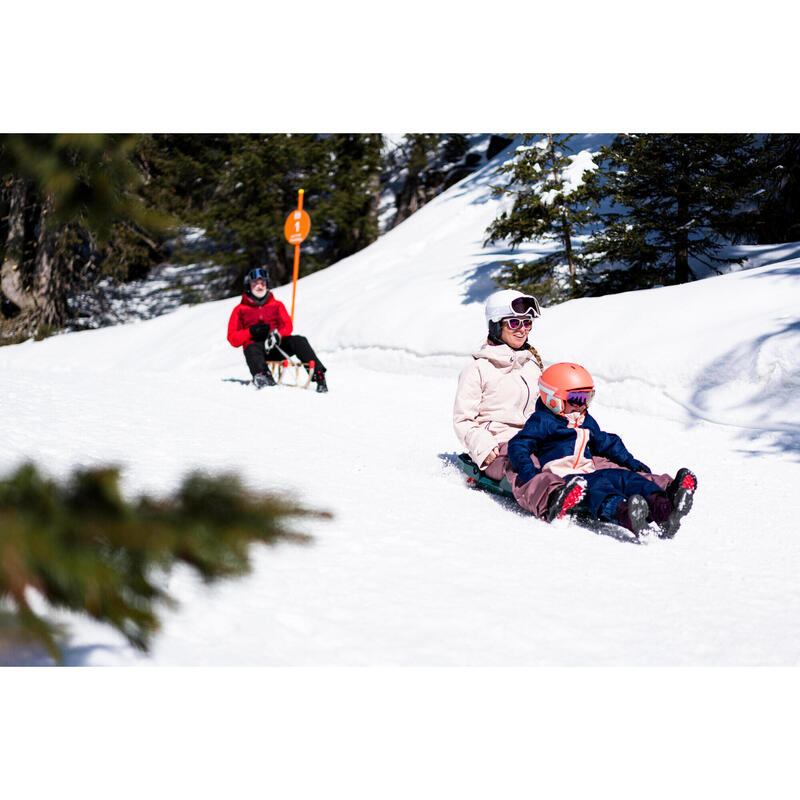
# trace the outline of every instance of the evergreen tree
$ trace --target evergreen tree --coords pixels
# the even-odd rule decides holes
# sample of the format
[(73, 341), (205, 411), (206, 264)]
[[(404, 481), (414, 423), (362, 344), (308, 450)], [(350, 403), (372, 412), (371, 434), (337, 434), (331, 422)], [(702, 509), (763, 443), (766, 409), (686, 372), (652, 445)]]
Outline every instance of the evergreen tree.
[(759, 243), (771, 243), (800, 241), (800, 134), (769, 134), (766, 139), (762, 153), (763, 171), (760, 189), (755, 198), (757, 207), (755, 229), (755, 240)]
[(428, 175), (429, 169), (437, 158), (442, 140), (442, 136), (438, 134), (406, 134), (400, 146), (394, 155), (395, 165), (404, 172), (404, 179), (396, 196), (396, 213), (390, 227), (395, 226), (413, 214), (434, 196), (439, 176), (437, 172), (432, 179)]
[(654, 134), (619, 135), (610, 146), (602, 148), (599, 168), (592, 176), (589, 187), (597, 199), (610, 199), (612, 210), (602, 214), (602, 224), (583, 251), (595, 264), (603, 262), (611, 266), (597, 280), (594, 292), (618, 291), (662, 283), (685, 283), (695, 276), (690, 265), (691, 257), (718, 273), (721, 264), (739, 263), (742, 259), (724, 258), (719, 251), (727, 241), (742, 234), (752, 218), (746, 207), (757, 168), (755, 137), (747, 134), (658, 135)]
[(196, 473), (188, 476), (174, 496), (158, 499), (143, 496), (129, 502), (121, 495), (117, 468), (79, 470), (63, 485), (43, 477), (31, 464), (0, 480), (0, 636), (0, 652), (25, 639), (42, 643), (54, 658), (60, 659), (61, 630), (35, 613), (28, 602), (28, 592), (34, 588), (52, 607), (86, 614), (119, 630), (133, 646), (146, 651), (159, 625), (159, 610), (176, 603), (165, 589), (167, 575), (177, 564), (188, 566), (206, 582), (247, 573), (250, 569), (249, 549), (252, 543), (307, 542), (309, 537), (292, 532), (287, 521), (304, 516), (329, 517), (327, 513), (311, 511), (272, 496), (255, 495), (245, 489), (239, 479), (231, 475), (212, 476)]
[(139, 140), (138, 136), (97, 134), (10, 134), (0, 136), (0, 339), (11, 340), (61, 327), (69, 317), (67, 298), (91, 274), (109, 270), (126, 271), (131, 262), (122, 257), (104, 264), (104, 253), (107, 248), (124, 250), (124, 242), (147, 243), (152, 251), (160, 246), (153, 238), (167, 224), (163, 217), (150, 211), (140, 195), (141, 178), (133, 159)]
[(148, 157), (160, 188), (159, 200), (186, 225), (197, 226), (206, 232), (204, 251), (209, 258), (229, 269), (229, 289), (240, 289), (242, 275), (254, 264), (267, 264), (274, 284), (286, 283), (291, 277), (294, 249), (285, 241), (283, 229), (286, 216), (297, 206), (298, 189), (304, 189), (304, 207), (312, 218), (311, 234), (305, 243), (301, 269), (303, 275), (324, 267), (366, 246), (377, 236), (377, 185), (380, 168), (380, 137), (375, 134), (278, 134), (160, 135), (148, 137)]
[(318, 249), (328, 263), (333, 263), (362, 249), (374, 241), (378, 235), (378, 223), (377, 214), (380, 195), (380, 187), (382, 136), (378, 134), (334, 134), (323, 139), (327, 152), (328, 173), (326, 177), (326, 187), (315, 210), (315, 220), (319, 219), (319, 228), (322, 241)]
[(502, 212), (487, 229), (487, 244), (500, 240), (508, 241), (513, 248), (526, 241), (539, 240), (556, 242), (557, 248), (530, 263), (505, 262), (506, 269), (499, 281), (500, 285), (532, 293), (546, 300), (582, 294), (581, 274), (584, 268), (584, 259), (574, 243), (574, 236), (591, 221), (591, 198), (582, 182), (576, 188), (565, 183), (564, 173), (571, 163), (569, 142), (573, 135), (545, 134), (524, 134), (522, 147), (518, 148), (514, 157), (499, 168), (497, 173), (510, 176), (506, 184), (493, 187), (494, 196), (506, 194), (515, 199), (510, 212)]

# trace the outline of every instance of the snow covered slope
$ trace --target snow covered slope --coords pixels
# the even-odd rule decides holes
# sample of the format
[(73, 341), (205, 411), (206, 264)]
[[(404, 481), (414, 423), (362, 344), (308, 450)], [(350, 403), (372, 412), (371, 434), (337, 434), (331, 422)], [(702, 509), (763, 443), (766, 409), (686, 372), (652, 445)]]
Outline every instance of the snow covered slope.
[[(800, 665), (800, 536), (796, 520), (800, 479), (800, 245), (748, 249), (749, 269), (687, 285), (574, 301), (544, 310), (531, 338), (546, 361), (574, 360), (585, 364), (598, 382), (593, 412), (602, 426), (621, 435), (632, 452), (660, 472), (691, 465), (701, 481), (694, 508), (675, 540), (639, 546), (565, 524), (545, 525), (499, 499), (467, 489), (451, 461), (459, 449), (450, 422), (457, 373), (485, 332), (482, 307), (497, 263), (509, 255), (502, 247), (482, 248), (485, 228), (502, 207), (489, 188), (497, 160), (438, 197), (362, 252), (299, 282), (295, 327), (309, 338), (329, 368), (330, 395), (280, 388), (257, 392), (243, 382), (248, 376), (241, 353), (227, 345), (224, 331), (236, 298), (181, 310), (147, 321), (0, 348), (1, 470), (6, 472), (27, 457), (58, 477), (80, 464), (118, 463), (124, 467), (124, 488), (131, 493), (168, 491), (190, 468), (237, 469), (253, 487), (283, 490), (335, 515), (333, 521), (306, 522), (315, 544), (259, 550), (253, 575), (209, 589), (179, 572), (170, 587), (182, 605), (165, 616), (165, 627), (148, 657), (135, 654), (115, 632), (77, 617), (63, 616), (73, 631), (72, 664), (349, 665)], [(289, 304), (292, 287), (281, 287), (275, 294)]]

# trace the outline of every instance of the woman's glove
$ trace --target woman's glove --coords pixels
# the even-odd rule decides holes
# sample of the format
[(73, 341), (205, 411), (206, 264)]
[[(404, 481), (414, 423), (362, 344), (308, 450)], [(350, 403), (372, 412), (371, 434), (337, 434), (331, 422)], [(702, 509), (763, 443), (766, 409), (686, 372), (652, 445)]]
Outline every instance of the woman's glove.
[(249, 327), (250, 337), (257, 342), (264, 342), (270, 331), (270, 326), (264, 323), (257, 323)]
[(631, 466), (630, 469), (636, 472), (641, 472), (645, 473), (652, 474), (651, 470), (647, 465), (642, 462), (635, 460)]

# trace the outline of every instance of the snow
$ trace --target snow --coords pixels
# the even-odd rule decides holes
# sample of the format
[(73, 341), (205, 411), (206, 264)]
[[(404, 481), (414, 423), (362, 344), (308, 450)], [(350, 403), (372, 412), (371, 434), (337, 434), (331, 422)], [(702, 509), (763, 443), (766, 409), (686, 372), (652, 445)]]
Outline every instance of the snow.
[[(148, 656), (134, 652), (115, 631), (72, 614), (52, 613), (72, 631), (66, 663), (87, 665), (328, 666), (800, 666), (800, 541), (796, 487), (800, 481), (800, 244), (738, 248), (749, 259), (740, 270), (687, 285), (577, 300), (544, 309), (531, 338), (547, 363), (569, 359), (586, 365), (598, 383), (593, 412), (603, 428), (620, 434), (632, 452), (659, 472), (690, 465), (700, 479), (694, 509), (673, 541), (649, 540), (641, 547), (564, 523), (548, 526), (497, 498), (467, 488), (452, 459), (461, 449), (451, 428), (451, 410), (458, 372), (484, 334), (483, 303), (507, 247), (482, 248), (485, 229), (507, 200), (491, 198), (492, 173), (508, 150), (356, 255), (299, 281), (295, 327), (308, 337), (329, 369), (329, 395), (288, 388), (253, 390), (241, 353), (227, 345), (224, 330), (237, 297), (176, 310), (157, 318), (0, 348), (2, 473), (29, 459), (59, 478), (78, 465), (120, 464), (127, 493), (167, 493), (191, 469), (237, 470), (253, 488), (281, 492), (334, 514), (333, 520), (304, 521), (298, 528), (314, 537), (313, 545), (256, 549), (252, 575), (209, 588), (184, 571), (173, 573), (168, 586), (181, 605), (163, 613), (164, 627)], [(49, 663), (45, 656), (25, 654), (18, 663)], [(275, 292), (289, 306), (291, 285)], [(521, 248), (522, 257), (539, 251), (534, 244)]]

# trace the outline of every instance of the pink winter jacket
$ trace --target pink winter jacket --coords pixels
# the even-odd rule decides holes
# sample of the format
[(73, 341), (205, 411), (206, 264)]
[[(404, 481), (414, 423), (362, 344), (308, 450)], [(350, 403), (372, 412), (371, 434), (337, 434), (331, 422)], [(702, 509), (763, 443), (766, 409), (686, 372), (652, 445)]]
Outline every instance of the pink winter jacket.
[(516, 351), (506, 345), (493, 345), (488, 342), (472, 355), (472, 360), (460, 373), (454, 407), (453, 422), (456, 435), (476, 464), (481, 465), (494, 447), (509, 440), (522, 429), (527, 419), (534, 412), (538, 391), (539, 367), (532, 353), (526, 349)]

